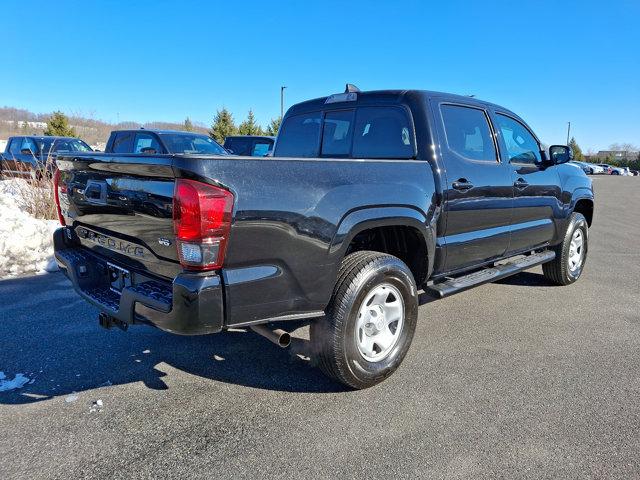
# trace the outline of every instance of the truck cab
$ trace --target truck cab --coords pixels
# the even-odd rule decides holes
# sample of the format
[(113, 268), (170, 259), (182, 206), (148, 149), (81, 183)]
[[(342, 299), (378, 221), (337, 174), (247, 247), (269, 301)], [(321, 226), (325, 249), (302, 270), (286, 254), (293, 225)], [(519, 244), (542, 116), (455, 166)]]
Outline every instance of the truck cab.
[(191, 132), (168, 130), (151, 130), (142, 128), (133, 130), (120, 130), (112, 131), (106, 145), (105, 152), (119, 154), (140, 154), (145, 155), (180, 154), (224, 155), (229, 154), (224, 148), (207, 135)]

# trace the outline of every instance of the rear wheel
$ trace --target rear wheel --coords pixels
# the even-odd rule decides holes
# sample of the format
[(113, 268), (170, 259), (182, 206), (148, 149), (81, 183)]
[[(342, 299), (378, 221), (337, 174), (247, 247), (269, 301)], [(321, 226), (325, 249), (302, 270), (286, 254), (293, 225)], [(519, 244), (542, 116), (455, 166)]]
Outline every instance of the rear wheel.
[(585, 264), (588, 251), (588, 224), (585, 218), (582, 214), (574, 212), (571, 217), (562, 243), (555, 248), (556, 256), (554, 260), (543, 265), (543, 273), (546, 278), (559, 285), (568, 285), (575, 282), (580, 276)]
[(390, 255), (369, 251), (362, 251), (346, 256), (342, 263), (332, 297), (325, 318), (317, 320), (311, 324), (311, 337), (318, 359), (319, 367), (326, 375), (352, 388), (366, 388), (381, 382), (396, 370), (406, 355), (413, 337), (417, 318), (418, 302), (417, 289), (411, 271), (401, 260)]

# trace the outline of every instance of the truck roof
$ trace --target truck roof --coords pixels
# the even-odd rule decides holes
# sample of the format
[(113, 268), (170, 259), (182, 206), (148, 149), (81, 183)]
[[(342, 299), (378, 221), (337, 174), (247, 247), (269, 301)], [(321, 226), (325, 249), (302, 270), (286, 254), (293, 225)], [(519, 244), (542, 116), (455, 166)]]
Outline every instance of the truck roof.
[(69, 140), (81, 140), (81, 139), (77, 137), (59, 136), (55, 136), (35, 135), (14, 135), (10, 137), (9, 138), (9, 139), (16, 138), (21, 138), (25, 137), (30, 138), (34, 138), (40, 140), (44, 140), (51, 139), (56, 140), (60, 139)]
[[(461, 102), (473, 105), (497, 107), (509, 113), (514, 113), (503, 107), (474, 97), (435, 91), (423, 90), (388, 90), (362, 91), (352, 92), (356, 94), (356, 100), (346, 101), (335, 101), (336, 106), (343, 106), (352, 102), (355, 104), (369, 103), (379, 104), (390, 103), (394, 104), (403, 103), (420, 98), (424, 99), (445, 97), (452, 100), (458, 99)], [(327, 100), (334, 95), (321, 97), (296, 104), (288, 110), (291, 114), (309, 111), (319, 108), (323, 108), (327, 104)], [(335, 94), (336, 96), (348, 94), (347, 92)]]
[(195, 135), (207, 135), (199, 132), (193, 132), (180, 130), (160, 129), (136, 128), (132, 128), (130, 129), (116, 129), (111, 131), (111, 133), (118, 132), (146, 132), (158, 134), (174, 134)]

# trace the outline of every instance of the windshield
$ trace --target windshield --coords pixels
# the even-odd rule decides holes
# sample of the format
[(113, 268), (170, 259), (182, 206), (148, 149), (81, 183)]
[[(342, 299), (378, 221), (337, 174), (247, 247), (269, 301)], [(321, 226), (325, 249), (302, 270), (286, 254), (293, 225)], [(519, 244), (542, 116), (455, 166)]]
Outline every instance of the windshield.
[(40, 151), (45, 153), (66, 151), (77, 152), (85, 152), (92, 151), (91, 147), (81, 140), (78, 139), (56, 138), (46, 139), (40, 141)]
[(201, 135), (173, 133), (161, 133), (162, 139), (170, 153), (199, 154), (226, 155), (228, 154), (224, 148), (212, 139), (205, 135)]

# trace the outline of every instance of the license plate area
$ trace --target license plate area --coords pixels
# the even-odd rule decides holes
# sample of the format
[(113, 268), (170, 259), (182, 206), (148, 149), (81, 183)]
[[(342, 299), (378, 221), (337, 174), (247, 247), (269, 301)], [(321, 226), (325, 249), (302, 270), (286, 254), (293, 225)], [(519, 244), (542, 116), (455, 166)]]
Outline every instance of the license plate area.
[(121, 294), (124, 287), (131, 286), (131, 273), (127, 270), (111, 263), (107, 263), (108, 274), (109, 278), (110, 286), (110, 290), (118, 294)]

